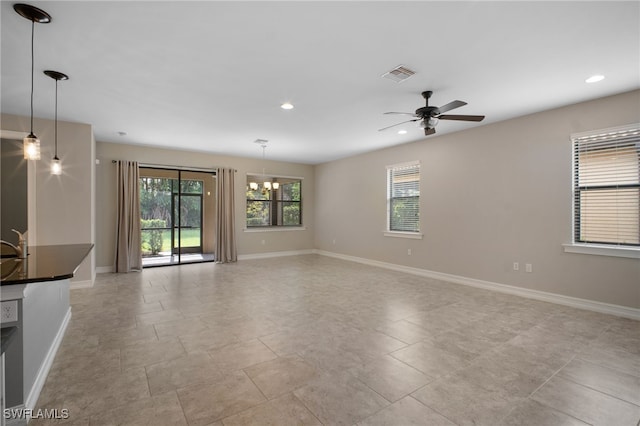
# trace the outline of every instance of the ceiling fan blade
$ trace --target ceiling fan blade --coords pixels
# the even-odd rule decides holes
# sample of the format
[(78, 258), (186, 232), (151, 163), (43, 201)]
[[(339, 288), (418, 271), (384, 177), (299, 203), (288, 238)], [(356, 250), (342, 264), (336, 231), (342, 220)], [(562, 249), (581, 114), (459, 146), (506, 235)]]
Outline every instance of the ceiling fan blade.
[(435, 128), (427, 128), (423, 129), (425, 130), (425, 135), (431, 135), (436, 133)]
[(379, 131), (383, 131), (392, 127), (393, 127), (410, 122), (420, 121), (419, 120), (421, 119), (419, 118), (416, 119), (408, 120), (404, 122), (399, 123), (389, 126), (386, 127), (378, 130)]
[(447, 120), (468, 121), (472, 121), (477, 122), (482, 121), (485, 117), (486, 116), (478, 115), (441, 115), (436, 117), (439, 119)]
[(396, 115), (407, 115), (416, 117), (416, 114), (412, 113), (398, 112), (386, 112), (382, 114), (389, 115), (391, 114)]
[(467, 103), (459, 100), (455, 100), (447, 104), (437, 108), (439, 112), (439, 114), (461, 107), (465, 105), (467, 105)]

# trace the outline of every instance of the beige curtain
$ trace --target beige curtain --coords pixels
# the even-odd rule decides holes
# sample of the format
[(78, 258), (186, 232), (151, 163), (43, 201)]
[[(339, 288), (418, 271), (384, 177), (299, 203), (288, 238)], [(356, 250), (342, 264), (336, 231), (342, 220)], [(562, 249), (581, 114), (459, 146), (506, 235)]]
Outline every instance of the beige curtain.
[(216, 262), (221, 263), (233, 262), (237, 261), (237, 256), (235, 232), (234, 181), (235, 169), (219, 168), (216, 173), (217, 187), (217, 199), (216, 248), (215, 254), (216, 258)]
[(117, 214), (116, 237), (115, 272), (129, 272), (142, 269), (141, 236), (139, 191), (139, 168), (137, 162), (123, 161), (117, 161)]

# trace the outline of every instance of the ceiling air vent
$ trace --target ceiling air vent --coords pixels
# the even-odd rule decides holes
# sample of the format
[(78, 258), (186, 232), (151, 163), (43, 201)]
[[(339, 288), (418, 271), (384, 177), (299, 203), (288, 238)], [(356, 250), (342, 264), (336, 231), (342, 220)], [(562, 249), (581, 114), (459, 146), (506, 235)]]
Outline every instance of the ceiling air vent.
[(382, 75), (382, 77), (387, 78), (398, 83), (402, 82), (410, 77), (415, 74), (415, 72), (402, 65), (400, 65), (388, 72)]

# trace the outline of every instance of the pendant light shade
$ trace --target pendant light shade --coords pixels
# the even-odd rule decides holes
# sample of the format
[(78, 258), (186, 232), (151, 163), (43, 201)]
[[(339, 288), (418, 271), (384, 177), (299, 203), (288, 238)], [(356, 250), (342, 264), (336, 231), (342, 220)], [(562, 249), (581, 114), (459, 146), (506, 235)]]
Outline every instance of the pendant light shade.
[(23, 146), (24, 158), (28, 160), (41, 160), (40, 145), (40, 141), (32, 132), (28, 136), (23, 139)]
[(47, 70), (43, 73), (55, 80), (55, 130), (54, 134), (55, 148), (54, 156), (51, 163), (51, 171), (52, 175), (61, 175), (62, 171), (62, 166), (57, 154), (58, 141), (57, 139), (58, 131), (57, 127), (58, 123), (57, 112), (58, 114), (58, 82), (61, 80), (68, 80), (68, 76), (58, 71)]
[(61, 175), (62, 173), (62, 168), (60, 160), (56, 157), (54, 157), (51, 163), (51, 174), (54, 175)]
[(32, 22), (31, 37), (31, 87), (30, 108), (30, 132), (28, 136), (24, 138), (23, 142), (24, 146), (24, 158), (30, 160), (38, 160), (41, 158), (40, 151), (40, 142), (33, 132), (33, 103), (34, 81), (34, 33), (35, 23), (47, 23), (51, 22), (51, 15), (40, 9), (27, 4), (18, 3), (13, 6), (15, 11), (21, 16)]

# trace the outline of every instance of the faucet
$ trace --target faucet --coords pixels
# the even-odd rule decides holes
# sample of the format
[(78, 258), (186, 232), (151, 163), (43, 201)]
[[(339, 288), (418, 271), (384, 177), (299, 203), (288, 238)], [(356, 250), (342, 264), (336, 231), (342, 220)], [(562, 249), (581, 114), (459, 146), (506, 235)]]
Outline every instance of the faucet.
[[(7, 246), (11, 248), (12, 248), (15, 253), (15, 257), (21, 258), (22, 258), (23, 253), (21, 247), (16, 246), (12, 244), (9, 242), (2, 240), (0, 240), (0, 245), (3, 246)], [(4, 250), (2, 250), (2, 257), (14, 257), (13, 255), (7, 253), (5, 255)]]
[(17, 249), (18, 257), (21, 258), (26, 259), (28, 255), (27, 246), (27, 240), (26, 236), (27, 232), (21, 233), (15, 229), (11, 230), (17, 234), (19, 239), (18, 246), (18, 251)]

